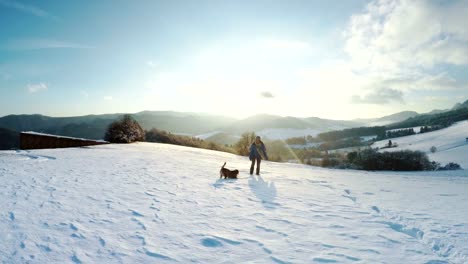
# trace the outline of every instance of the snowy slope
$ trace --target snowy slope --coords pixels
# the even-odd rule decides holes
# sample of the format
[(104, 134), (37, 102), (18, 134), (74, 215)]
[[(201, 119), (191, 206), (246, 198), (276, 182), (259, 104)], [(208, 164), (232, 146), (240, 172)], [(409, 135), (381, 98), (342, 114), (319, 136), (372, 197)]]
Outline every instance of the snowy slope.
[[(465, 141), (468, 136), (468, 121), (461, 121), (447, 128), (426, 133), (391, 139), (399, 146), (396, 148), (385, 149), (385, 151), (393, 151), (405, 149), (425, 151), (428, 154), (430, 159), (440, 162), (444, 165), (449, 162), (455, 162), (461, 165), (463, 168), (468, 169), (468, 142)], [(388, 140), (375, 142), (373, 146), (381, 147), (387, 144)], [(430, 148), (434, 145), (437, 149), (436, 153), (431, 153)]]
[[(264, 162), (262, 177), (252, 177), (247, 174), (249, 161), (245, 158), (225, 153), (162, 144), (141, 143), (129, 145), (108, 145), (85, 148), (24, 151), (0, 151), (0, 263), (243, 263), (468, 263), (468, 178), (465, 171), (410, 173), (375, 173), (359, 171), (331, 170), (293, 164)], [(239, 180), (220, 180), (218, 171), (225, 160), (228, 168), (237, 168), (241, 171)]]

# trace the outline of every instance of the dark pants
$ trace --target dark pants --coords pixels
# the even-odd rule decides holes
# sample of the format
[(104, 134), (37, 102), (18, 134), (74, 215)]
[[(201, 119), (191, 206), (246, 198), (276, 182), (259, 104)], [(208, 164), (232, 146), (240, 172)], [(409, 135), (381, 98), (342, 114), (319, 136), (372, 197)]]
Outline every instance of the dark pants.
[(252, 161), (250, 169), (250, 174), (252, 175), (254, 170), (255, 160), (257, 164), (256, 173), (258, 176), (260, 172), (260, 168), (261, 158), (254, 158), (250, 161)]

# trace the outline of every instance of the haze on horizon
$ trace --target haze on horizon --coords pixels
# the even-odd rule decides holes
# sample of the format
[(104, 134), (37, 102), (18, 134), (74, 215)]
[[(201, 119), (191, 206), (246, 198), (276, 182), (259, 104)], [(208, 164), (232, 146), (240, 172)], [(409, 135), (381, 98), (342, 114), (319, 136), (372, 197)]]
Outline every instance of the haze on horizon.
[(345, 119), (378, 117), (406, 110), (428, 112), (434, 109), (446, 109), (468, 98), (468, 0), (448, 1), (429, 0), (315, 1), (178, 1), (48, 1), (0, 0), (0, 115), (37, 113), (54, 116), (66, 116), (150, 110), (168, 110), (188, 112), (201, 112), (238, 117), (245, 117), (262, 113), (287, 116)]

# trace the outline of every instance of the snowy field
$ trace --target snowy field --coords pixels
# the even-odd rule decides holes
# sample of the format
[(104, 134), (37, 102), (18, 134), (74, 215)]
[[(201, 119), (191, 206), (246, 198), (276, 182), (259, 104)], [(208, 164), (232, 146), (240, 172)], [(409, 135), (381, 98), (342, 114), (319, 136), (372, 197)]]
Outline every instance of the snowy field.
[[(299, 263), (468, 263), (468, 179), (466, 171), (406, 173), (331, 170), (294, 164), (263, 162), (262, 177), (253, 177), (247, 174), (249, 163), (247, 158), (224, 153), (162, 144), (140, 143), (128, 145), (107, 145), (83, 148), (24, 151), (0, 151), (0, 263)], [(226, 160), (228, 168), (237, 168), (241, 171), (239, 180), (219, 180), (219, 169)]]
[[(392, 151), (408, 149), (413, 150), (419, 150), (427, 153), (430, 159), (439, 162), (443, 165), (450, 162), (455, 162), (461, 165), (461, 168), (468, 169), (468, 143), (465, 138), (468, 138), (468, 121), (461, 121), (447, 128), (426, 133), (419, 134), (391, 139), (393, 142), (399, 144), (397, 148), (384, 149), (384, 151)], [(388, 140), (375, 142), (373, 146), (378, 147), (382, 147), (388, 143)], [(430, 149), (434, 145), (437, 149), (436, 153), (431, 153)]]

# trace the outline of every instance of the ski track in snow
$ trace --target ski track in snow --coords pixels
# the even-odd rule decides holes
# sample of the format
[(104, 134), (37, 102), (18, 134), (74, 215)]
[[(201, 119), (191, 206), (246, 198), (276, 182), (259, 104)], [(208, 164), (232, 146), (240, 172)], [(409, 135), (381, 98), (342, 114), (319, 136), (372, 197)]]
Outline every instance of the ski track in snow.
[[(236, 263), (249, 261), (260, 263), (468, 263), (468, 216), (466, 212), (468, 179), (465, 171), (449, 172), (444, 176), (434, 173), (381, 173), (324, 169), (293, 164), (262, 162), (262, 176), (248, 176), (249, 161), (245, 158), (225, 153), (160, 144), (139, 143), (130, 145), (110, 145), (86, 148), (26, 151), (0, 151), (0, 240), (0, 263), (188, 263)], [(228, 168), (237, 168), (241, 171), (239, 180), (219, 179), (219, 169), (225, 160)]]

